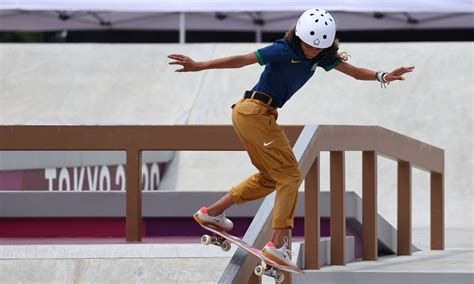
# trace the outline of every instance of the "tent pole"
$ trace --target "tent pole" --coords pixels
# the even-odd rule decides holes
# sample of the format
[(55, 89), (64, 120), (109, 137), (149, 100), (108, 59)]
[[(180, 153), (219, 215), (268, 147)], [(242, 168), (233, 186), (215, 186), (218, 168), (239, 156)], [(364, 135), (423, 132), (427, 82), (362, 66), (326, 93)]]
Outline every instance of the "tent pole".
[(180, 44), (184, 44), (186, 41), (186, 23), (185, 14), (184, 12), (180, 12), (179, 25), (179, 42)]

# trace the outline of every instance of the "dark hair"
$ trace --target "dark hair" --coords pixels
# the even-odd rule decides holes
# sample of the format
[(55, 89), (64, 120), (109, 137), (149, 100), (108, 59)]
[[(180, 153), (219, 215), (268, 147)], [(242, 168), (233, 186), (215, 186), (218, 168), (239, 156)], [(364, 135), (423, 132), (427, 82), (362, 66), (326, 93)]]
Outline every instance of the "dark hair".
[[(327, 52), (327, 55), (338, 59), (342, 61), (347, 61), (349, 55), (345, 52), (339, 52), (339, 41), (336, 37), (333, 43), (330, 47), (329, 47), (325, 49), (325, 52)], [(298, 47), (300, 46), (301, 39), (297, 36), (296, 35), (296, 26), (295, 26), (285, 34), (284, 39)]]

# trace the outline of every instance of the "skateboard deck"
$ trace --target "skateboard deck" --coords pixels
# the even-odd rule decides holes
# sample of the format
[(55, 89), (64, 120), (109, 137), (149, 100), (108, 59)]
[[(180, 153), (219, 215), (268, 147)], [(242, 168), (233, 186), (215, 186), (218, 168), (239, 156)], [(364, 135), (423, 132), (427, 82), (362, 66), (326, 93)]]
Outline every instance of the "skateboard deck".
[(272, 260), (266, 257), (262, 254), (261, 250), (255, 248), (251, 246), (239, 238), (228, 233), (211, 226), (201, 224), (201, 223), (196, 220), (203, 228), (213, 233), (215, 237), (204, 235), (201, 238), (201, 243), (205, 245), (213, 244), (222, 248), (222, 250), (227, 251), (231, 248), (231, 243), (236, 245), (241, 248), (260, 259), (264, 264), (256, 266), (254, 271), (257, 276), (266, 275), (275, 278), (276, 281), (279, 282), (283, 281), (284, 275), (277, 270), (280, 270), (292, 273), (304, 273), (304, 271), (296, 267), (283, 265), (279, 264)]

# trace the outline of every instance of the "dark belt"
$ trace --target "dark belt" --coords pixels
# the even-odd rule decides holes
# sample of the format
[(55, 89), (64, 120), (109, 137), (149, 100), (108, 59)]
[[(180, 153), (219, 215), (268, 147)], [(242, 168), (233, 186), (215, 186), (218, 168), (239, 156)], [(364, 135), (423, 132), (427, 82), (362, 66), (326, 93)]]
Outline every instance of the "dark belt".
[(244, 95), (244, 98), (249, 99), (255, 99), (260, 101), (270, 106), (271, 107), (276, 108), (278, 107), (276, 102), (274, 101), (272, 97), (263, 93), (255, 91), (246, 91)]

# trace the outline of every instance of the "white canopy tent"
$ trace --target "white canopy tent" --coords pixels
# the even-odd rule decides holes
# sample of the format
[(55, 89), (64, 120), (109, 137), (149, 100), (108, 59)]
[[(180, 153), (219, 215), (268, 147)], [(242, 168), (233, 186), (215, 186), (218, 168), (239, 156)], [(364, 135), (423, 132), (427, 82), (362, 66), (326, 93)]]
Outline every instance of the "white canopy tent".
[(22, 10), (39, 11), (52, 10), (75, 11), (105, 11), (128, 12), (213, 12), (217, 11), (228, 12), (257, 11), (300, 11), (314, 7), (319, 7), (331, 10), (357, 12), (375, 11), (384, 12), (438, 12), (442, 13), (449, 12), (463, 12), (472, 11), (473, 7), (473, 0), (382, 0), (302, 0), (298, 1), (290, 0), (236, 0), (232, 1), (228, 0), (174, 0), (170, 1), (156, 0), (142, 0), (138, 1), (130, 0), (52, 0), (45, 1), (37, 0), (1, 0), (1, 10)]
[(170, 1), (160, 0), (15, 0), (0, 0), (0, 31), (41, 31), (122, 29), (162, 30), (180, 30), (180, 41), (185, 42), (185, 30), (223, 30), (256, 31), (256, 41), (260, 41), (262, 31), (284, 31), (293, 25), (301, 12), (309, 8), (320, 7), (331, 11), (337, 22), (339, 30), (394, 29), (425, 29), (474, 28), (474, 0), (312, 0), (302, 0), (298, 1), (286, 0), (174, 0)]

